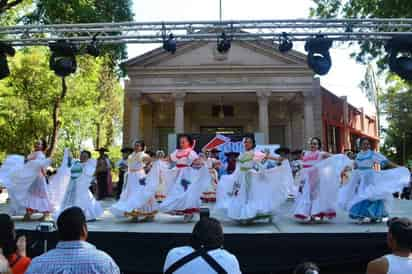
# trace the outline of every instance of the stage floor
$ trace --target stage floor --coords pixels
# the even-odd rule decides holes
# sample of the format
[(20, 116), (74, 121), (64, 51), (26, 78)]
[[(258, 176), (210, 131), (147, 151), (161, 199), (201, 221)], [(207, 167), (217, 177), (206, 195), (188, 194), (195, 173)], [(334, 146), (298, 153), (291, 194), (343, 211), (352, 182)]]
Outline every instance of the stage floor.
[[(225, 234), (240, 234), (303, 233), (383, 233), (387, 231), (385, 223), (375, 224), (357, 224), (352, 220), (348, 218), (346, 212), (338, 211), (337, 218), (318, 224), (314, 224), (300, 223), (291, 217), (293, 201), (287, 201), (282, 207), (271, 223), (264, 221), (248, 225), (241, 225), (229, 220), (225, 220), (223, 216), (216, 214), (213, 210), (213, 204), (204, 204), (211, 209), (211, 216), (215, 217), (223, 223)], [(183, 223), (182, 217), (178, 216), (171, 216), (161, 213), (157, 215), (154, 222), (144, 223), (134, 223), (124, 219), (115, 219), (107, 209), (115, 202), (113, 199), (107, 199), (102, 202), (105, 211), (103, 216), (96, 221), (88, 223), (89, 231), (96, 232), (162, 233), (190, 233), (196, 220), (196, 219), (189, 223)], [(412, 217), (412, 201), (406, 200), (395, 200), (390, 212), (390, 216), (405, 217)], [(34, 230), (39, 223), (38, 221), (22, 222), (22, 215), (15, 218), (17, 229)], [(0, 212), (7, 212), (6, 193), (0, 194)]]

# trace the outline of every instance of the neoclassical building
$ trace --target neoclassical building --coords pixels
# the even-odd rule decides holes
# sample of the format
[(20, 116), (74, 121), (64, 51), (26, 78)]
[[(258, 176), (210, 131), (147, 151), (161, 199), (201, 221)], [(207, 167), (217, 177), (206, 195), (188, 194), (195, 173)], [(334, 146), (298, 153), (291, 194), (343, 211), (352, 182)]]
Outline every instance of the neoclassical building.
[[(159, 48), (132, 59), (124, 63), (129, 79), (125, 84), (123, 144), (131, 144), (133, 140), (143, 139), (152, 150), (167, 149), (175, 144), (176, 134), (183, 133), (213, 134), (218, 133), (233, 134), (256, 133), (258, 142), (283, 145), (293, 148), (303, 148), (311, 136), (320, 136), (324, 142), (325, 148), (331, 151), (339, 151), (352, 148), (354, 136), (370, 136), (371, 140), (377, 141), (375, 117), (365, 115), (362, 111), (353, 111), (354, 107), (349, 105), (345, 99), (337, 97), (322, 87), (319, 80), (307, 66), (305, 55), (295, 51), (291, 51), (285, 54), (279, 53), (270, 43), (253, 41), (248, 42), (234, 41), (228, 54), (220, 54), (216, 49), (216, 42), (190, 42), (178, 44), (176, 54), (171, 54)], [(353, 119), (363, 121), (351, 123)]]

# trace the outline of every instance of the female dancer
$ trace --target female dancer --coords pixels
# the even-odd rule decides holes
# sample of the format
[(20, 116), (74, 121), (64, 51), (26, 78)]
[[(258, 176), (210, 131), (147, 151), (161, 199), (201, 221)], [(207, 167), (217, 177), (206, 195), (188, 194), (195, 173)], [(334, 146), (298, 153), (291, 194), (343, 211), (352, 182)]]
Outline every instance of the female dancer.
[[(271, 157), (267, 154), (255, 151), (255, 143), (253, 138), (249, 137), (244, 137), (244, 144), (245, 152), (239, 156), (236, 170), (233, 174), (222, 176), (221, 181), (218, 185), (218, 198), (223, 200), (217, 202), (217, 210), (223, 210), (230, 219), (236, 220), (242, 223), (249, 223), (255, 220), (265, 218), (271, 221), (272, 217), (281, 204), (287, 200), (289, 185), (293, 183), (292, 173), (288, 161), (278, 157)], [(265, 160), (283, 161), (281, 165), (270, 168), (266, 168), (261, 164)], [(226, 191), (231, 184), (233, 186), (230, 193), (221, 193)]]
[(57, 185), (61, 187), (66, 186), (66, 189), (62, 190), (64, 194), (61, 202), (57, 207), (56, 211), (53, 217), (56, 221), (62, 211), (70, 207), (76, 206), (81, 208), (86, 216), (86, 220), (89, 221), (95, 220), (103, 214), (103, 210), (98, 200), (97, 202), (89, 189), (96, 169), (96, 161), (91, 158), (91, 153), (88, 151), (82, 151), (80, 155), (80, 160), (73, 161), (70, 156), (70, 151), (66, 148), (61, 166), (56, 174), (49, 179), (50, 184)]
[[(339, 193), (339, 205), (344, 209), (349, 211), (349, 217), (356, 220), (360, 223), (378, 222), (388, 216), (387, 206), (389, 201), (393, 199), (393, 193), (402, 191), (403, 187), (408, 185), (410, 176), (407, 168), (399, 167), (395, 164), (389, 161), (380, 153), (372, 151), (370, 143), (367, 138), (361, 138), (359, 143), (361, 150), (357, 155), (355, 160), (354, 169), (348, 182), (341, 189)], [(382, 167), (391, 167), (392, 169), (380, 171), (373, 170), (376, 164)]]
[[(189, 222), (193, 217), (194, 213), (199, 211), (201, 201), (200, 200), (201, 193), (205, 190), (210, 183), (211, 178), (208, 169), (202, 161), (198, 157), (197, 153), (193, 150), (194, 142), (189, 135), (181, 135), (179, 139), (179, 149), (170, 155), (170, 159), (176, 166), (171, 169), (163, 170), (166, 187), (166, 198), (158, 207), (159, 211), (173, 215), (184, 215), (184, 222)], [(194, 168), (195, 165), (199, 168)]]
[(337, 194), (339, 189), (341, 173), (345, 167), (351, 163), (350, 159), (344, 155), (336, 155), (331, 157), (329, 153), (321, 151), (321, 142), (319, 138), (313, 137), (310, 142), (310, 151), (304, 152), (302, 159), (302, 168), (300, 172), (301, 184), (303, 184), (296, 198), (294, 208), (294, 217), (300, 220), (309, 221), (322, 221), (325, 217), (329, 219), (336, 217), (336, 208)]
[[(146, 176), (144, 169), (145, 167), (151, 160), (150, 156), (145, 153), (145, 143), (142, 141), (136, 141), (134, 144), (134, 152), (128, 157), (128, 171), (125, 175), (123, 189), (118, 202), (112, 205), (110, 210), (116, 217), (130, 217), (134, 221), (138, 221), (142, 216), (144, 221), (149, 221), (153, 220), (155, 215), (158, 212), (153, 208), (156, 202), (154, 197), (157, 185), (158, 182), (154, 179), (149, 180)], [(157, 171), (155, 166), (153, 173), (156, 173)]]

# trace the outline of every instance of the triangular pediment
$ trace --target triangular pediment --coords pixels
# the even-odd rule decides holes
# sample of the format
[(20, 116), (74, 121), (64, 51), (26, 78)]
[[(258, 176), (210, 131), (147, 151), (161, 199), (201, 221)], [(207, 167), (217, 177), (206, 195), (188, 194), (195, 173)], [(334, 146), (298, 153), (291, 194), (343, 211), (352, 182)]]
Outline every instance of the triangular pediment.
[(222, 65), (231, 66), (299, 66), (306, 67), (305, 55), (295, 51), (290, 51), (287, 53), (281, 53), (267, 42), (243, 41), (233, 41), (230, 51), (226, 54), (221, 54), (216, 51), (216, 42), (187, 42), (179, 45), (175, 54), (171, 54), (159, 48), (130, 60), (125, 63), (126, 68), (141, 67), (185, 67), (208, 66), (220, 66)]

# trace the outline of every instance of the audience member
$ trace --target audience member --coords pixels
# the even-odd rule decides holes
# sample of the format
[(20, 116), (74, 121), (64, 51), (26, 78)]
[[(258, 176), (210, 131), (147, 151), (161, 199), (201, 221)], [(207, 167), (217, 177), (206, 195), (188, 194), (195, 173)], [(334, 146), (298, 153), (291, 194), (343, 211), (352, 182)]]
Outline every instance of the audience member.
[(382, 257), (374, 260), (369, 263), (367, 269), (367, 274), (401, 274), (412, 273), (412, 220), (405, 218), (393, 218), (388, 221), (388, 227), (387, 242), (388, 246), (391, 251), (391, 254)]
[(305, 262), (303, 263), (298, 265), (295, 269), (293, 273), (296, 274), (318, 274), (320, 273), (320, 269), (319, 268), (315, 263), (309, 262)]
[(224, 236), (222, 227), (218, 220), (206, 217), (201, 219), (196, 224), (193, 230), (191, 240), (191, 246), (184, 246), (175, 248), (169, 251), (164, 266), (164, 273), (168, 274), (169, 273), (181, 274), (190, 273), (204, 274), (215, 273), (227, 273), (234, 274), (241, 273), (238, 261), (234, 255), (223, 249)]
[(2, 250), (2, 254), (7, 261), (12, 273), (15, 274), (23, 274), (27, 269), (31, 261), (30, 258), (26, 257), (26, 240), (24, 236), (20, 237), (16, 242), (16, 236), (14, 223), (10, 216), (6, 214), (0, 214), (0, 247)]
[(34, 258), (26, 274), (46, 274), (59, 273), (82, 274), (86, 273), (91, 274), (120, 274), (120, 270), (111, 257), (104, 252), (96, 249), (96, 247), (86, 242), (88, 235), (86, 220), (85, 216), (81, 209), (77, 207), (71, 207), (62, 212), (57, 221), (58, 232), (60, 240), (55, 249), (48, 252), (38, 257)]

